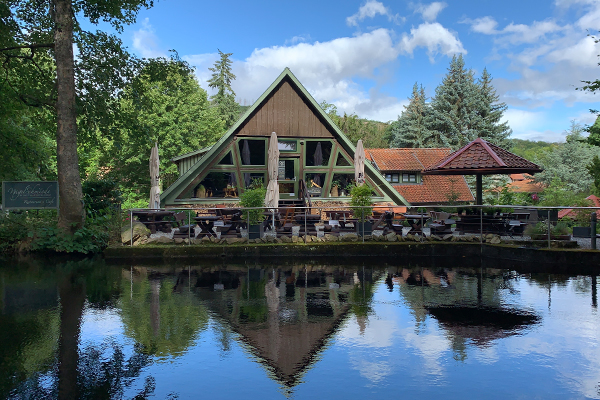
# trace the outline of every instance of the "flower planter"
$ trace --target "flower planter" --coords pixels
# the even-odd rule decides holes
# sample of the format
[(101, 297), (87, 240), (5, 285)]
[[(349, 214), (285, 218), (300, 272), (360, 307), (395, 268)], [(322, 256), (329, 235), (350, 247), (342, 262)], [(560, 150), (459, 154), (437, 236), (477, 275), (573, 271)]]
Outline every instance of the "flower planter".
[(261, 237), (260, 230), (261, 225), (249, 225), (248, 232), (248, 238), (251, 239), (257, 239)]
[[(552, 240), (570, 240), (572, 236), (568, 235), (551, 235), (550, 238)], [(541, 235), (537, 234), (536, 236), (535, 234), (531, 236), (532, 240), (548, 240), (548, 235)]]

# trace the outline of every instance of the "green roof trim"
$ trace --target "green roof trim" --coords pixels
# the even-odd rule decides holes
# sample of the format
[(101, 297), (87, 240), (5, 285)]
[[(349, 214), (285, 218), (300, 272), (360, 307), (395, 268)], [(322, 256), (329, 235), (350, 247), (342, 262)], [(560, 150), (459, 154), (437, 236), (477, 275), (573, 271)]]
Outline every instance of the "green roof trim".
[(192, 152), (177, 156), (171, 159), (172, 163), (180, 160), (183, 159), (197, 155), (208, 152), (212, 146), (208, 146), (208, 147), (203, 148)]
[[(287, 66), (278, 77), (244, 114), (236, 122), (206, 153), (200, 160), (161, 194), (161, 205), (173, 204), (176, 198), (192, 181), (210, 160), (227, 146), (235, 133), (247, 120), (265, 101), (286, 78), (290, 80), (293, 85), (299, 91), (315, 112), (335, 134), (339, 144), (351, 155), (355, 155), (355, 147), (325, 112), (293, 74)], [(389, 198), (398, 205), (411, 206), (377, 170), (367, 159), (365, 165), (365, 173), (382, 191)], [(173, 158), (173, 160), (189, 157), (191, 153)], [(201, 153), (202, 149), (193, 153)]]

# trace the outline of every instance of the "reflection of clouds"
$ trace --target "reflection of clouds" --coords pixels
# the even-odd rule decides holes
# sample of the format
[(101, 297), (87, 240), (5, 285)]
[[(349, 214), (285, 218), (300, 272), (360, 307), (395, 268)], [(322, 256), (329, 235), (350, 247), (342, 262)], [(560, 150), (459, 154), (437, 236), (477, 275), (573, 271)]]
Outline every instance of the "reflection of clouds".
[(446, 356), (443, 354), (450, 350), (448, 342), (446, 338), (438, 334), (418, 334), (414, 332), (414, 329), (405, 329), (402, 335), (406, 343), (406, 347), (412, 347), (420, 353), (424, 360), (424, 370), (428, 374), (442, 376), (444, 373), (444, 369), (440, 362)]
[(360, 374), (362, 376), (370, 381), (375, 384), (380, 382), (388, 376), (392, 374), (392, 369), (390, 363), (386, 361), (368, 361), (364, 359), (352, 359), (351, 364)]
[(398, 328), (396, 321), (375, 319), (373, 320), (369, 320), (365, 330), (362, 334), (358, 324), (348, 324), (340, 333), (338, 337), (339, 342), (344, 345), (377, 348), (381, 348), (393, 346), (393, 340)]
[(486, 346), (485, 347), (481, 347), (475, 352), (474, 357), (476, 360), (483, 364), (493, 364), (500, 361), (500, 357), (495, 346)]
[(542, 317), (543, 323), (534, 328), (535, 334), (528, 335), (526, 330), (523, 336), (518, 336), (505, 341), (506, 355), (516, 358), (520, 357), (539, 358), (543, 364), (550, 367), (565, 387), (578, 388), (582, 395), (588, 398), (600, 399), (598, 388), (600, 380), (600, 340), (598, 334), (600, 330), (600, 320), (591, 317), (591, 294), (580, 293), (576, 287), (578, 278), (573, 278), (564, 286), (552, 285), (550, 290), (551, 306), (548, 305), (548, 288), (535, 286), (535, 282), (523, 282), (519, 288), (521, 295), (520, 303), (530, 305), (538, 310), (547, 312)]
[(123, 332), (123, 326), (119, 312), (114, 309), (108, 309), (100, 310), (87, 308), (84, 312), (82, 318), (80, 332), (81, 330), (82, 341), (95, 341), (102, 342), (107, 337), (121, 335)]

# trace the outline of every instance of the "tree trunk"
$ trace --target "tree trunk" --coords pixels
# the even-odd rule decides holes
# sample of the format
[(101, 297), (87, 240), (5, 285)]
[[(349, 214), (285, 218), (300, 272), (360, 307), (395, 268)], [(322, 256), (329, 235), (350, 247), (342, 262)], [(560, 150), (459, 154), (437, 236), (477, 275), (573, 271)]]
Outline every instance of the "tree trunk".
[(86, 296), (85, 291), (85, 287), (81, 284), (75, 284), (76, 277), (72, 276), (67, 278), (61, 283), (59, 287), (61, 310), (61, 316), (58, 358), (59, 363), (58, 370), (59, 383), (58, 386), (59, 391), (58, 396), (59, 399), (78, 399), (78, 389), (77, 385), (78, 377), (79, 345), (80, 325)]
[(72, 232), (82, 226), (84, 216), (82, 198), (82, 190), (78, 164), (77, 145), (76, 102), (74, 72), (73, 39), (73, 13), (71, 0), (54, 0), (55, 12), (55, 30), (54, 34), (57, 75), (57, 169), (59, 189), (59, 209), (58, 224), (60, 228)]

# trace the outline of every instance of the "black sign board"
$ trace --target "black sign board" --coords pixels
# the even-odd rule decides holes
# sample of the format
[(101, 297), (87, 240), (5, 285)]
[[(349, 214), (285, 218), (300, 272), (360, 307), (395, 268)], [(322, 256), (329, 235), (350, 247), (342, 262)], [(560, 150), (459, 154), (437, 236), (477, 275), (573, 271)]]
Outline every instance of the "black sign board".
[(6, 181), (2, 183), (2, 191), (3, 209), (58, 209), (58, 182), (54, 181), (12, 182)]

